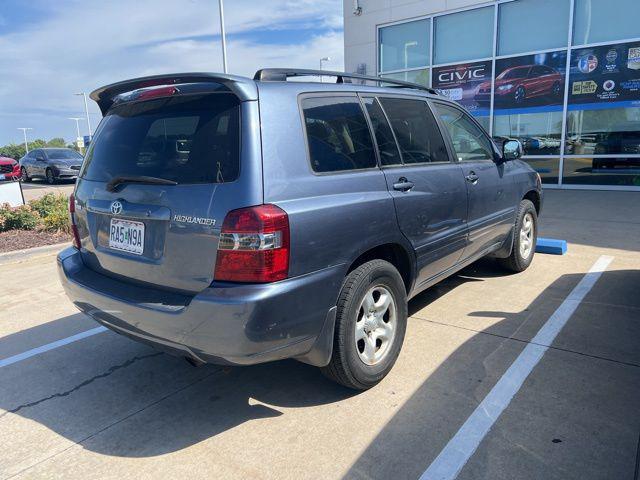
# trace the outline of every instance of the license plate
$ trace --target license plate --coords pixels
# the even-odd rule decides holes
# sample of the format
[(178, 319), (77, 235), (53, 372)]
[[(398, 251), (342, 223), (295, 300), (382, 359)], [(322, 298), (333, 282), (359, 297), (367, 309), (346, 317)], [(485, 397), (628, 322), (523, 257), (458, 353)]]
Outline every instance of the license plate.
[(0, 174), (0, 180), (4, 180), (6, 178), (4, 174)]
[(110, 224), (109, 243), (109, 247), (113, 249), (127, 252), (139, 255), (143, 254), (144, 244), (144, 223), (112, 218)]

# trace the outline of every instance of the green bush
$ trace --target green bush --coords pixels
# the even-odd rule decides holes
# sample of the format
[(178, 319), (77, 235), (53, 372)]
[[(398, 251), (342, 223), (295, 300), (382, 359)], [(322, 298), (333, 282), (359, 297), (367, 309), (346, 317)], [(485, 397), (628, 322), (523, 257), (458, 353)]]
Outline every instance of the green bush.
[(13, 208), (6, 204), (5, 204), (0, 207), (0, 231), (4, 231), (16, 229), (33, 230), (37, 228), (41, 223), (41, 218), (38, 212), (34, 210), (28, 205), (21, 206)]
[(43, 229), (49, 231), (62, 231), (67, 233), (71, 233), (69, 214), (65, 211), (62, 212), (58, 211), (54, 211), (42, 219)]
[(68, 210), (68, 197), (62, 194), (47, 193), (39, 199), (33, 200), (28, 204), (37, 211), (42, 218), (44, 218), (51, 214), (55, 214), (66, 213)]

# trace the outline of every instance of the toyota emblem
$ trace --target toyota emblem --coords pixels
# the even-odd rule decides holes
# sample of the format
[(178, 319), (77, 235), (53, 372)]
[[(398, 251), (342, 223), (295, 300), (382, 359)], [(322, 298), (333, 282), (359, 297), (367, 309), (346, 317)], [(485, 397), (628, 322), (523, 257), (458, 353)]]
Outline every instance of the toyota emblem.
[(121, 213), (122, 211), (122, 206), (121, 202), (116, 200), (116, 201), (113, 202), (110, 207), (110, 210), (112, 214), (117, 215)]

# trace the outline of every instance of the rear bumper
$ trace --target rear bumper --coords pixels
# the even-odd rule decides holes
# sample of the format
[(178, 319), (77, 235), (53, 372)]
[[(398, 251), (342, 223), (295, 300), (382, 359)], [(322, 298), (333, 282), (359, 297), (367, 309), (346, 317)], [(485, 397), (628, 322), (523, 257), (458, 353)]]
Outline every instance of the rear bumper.
[(71, 247), (62, 251), (57, 258), (58, 272), (67, 295), (77, 307), (98, 322), (115, 331), (176, 355), (185, 356), (208, 363), (247, 365), (295, 357), (305, 362), (320, 366), (328, 364), (331, 353), (336, 298), (344, 275), (344, 266), (336, 266), (306, 275), (269, 284), (220, 284), (213, 286), (194, 296), (177, 295), (152, 288), (129, 284), (95, 272), (84, 266), (79, 251)]

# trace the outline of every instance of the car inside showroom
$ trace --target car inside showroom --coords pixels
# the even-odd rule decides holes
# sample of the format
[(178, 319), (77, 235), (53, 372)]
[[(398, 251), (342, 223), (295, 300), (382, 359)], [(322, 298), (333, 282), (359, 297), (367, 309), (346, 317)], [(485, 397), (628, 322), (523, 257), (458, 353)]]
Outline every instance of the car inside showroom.
[(466, 107), (499, 143), (509, 139), (519, 139), (524, 146), (525, 160), (541, 175), (545, 188), (640, 190), (640, 32), (637, 21), (640, 15), (640, 1), (620, 0), (613, 4), (606, 0), (508, 0), (489, 2), (462, 0), (410, 2), (370, 0), (354, 2), (352, 13), (345, 1), (345, 65), (348, 70), (419, 83), (433, 88)]

